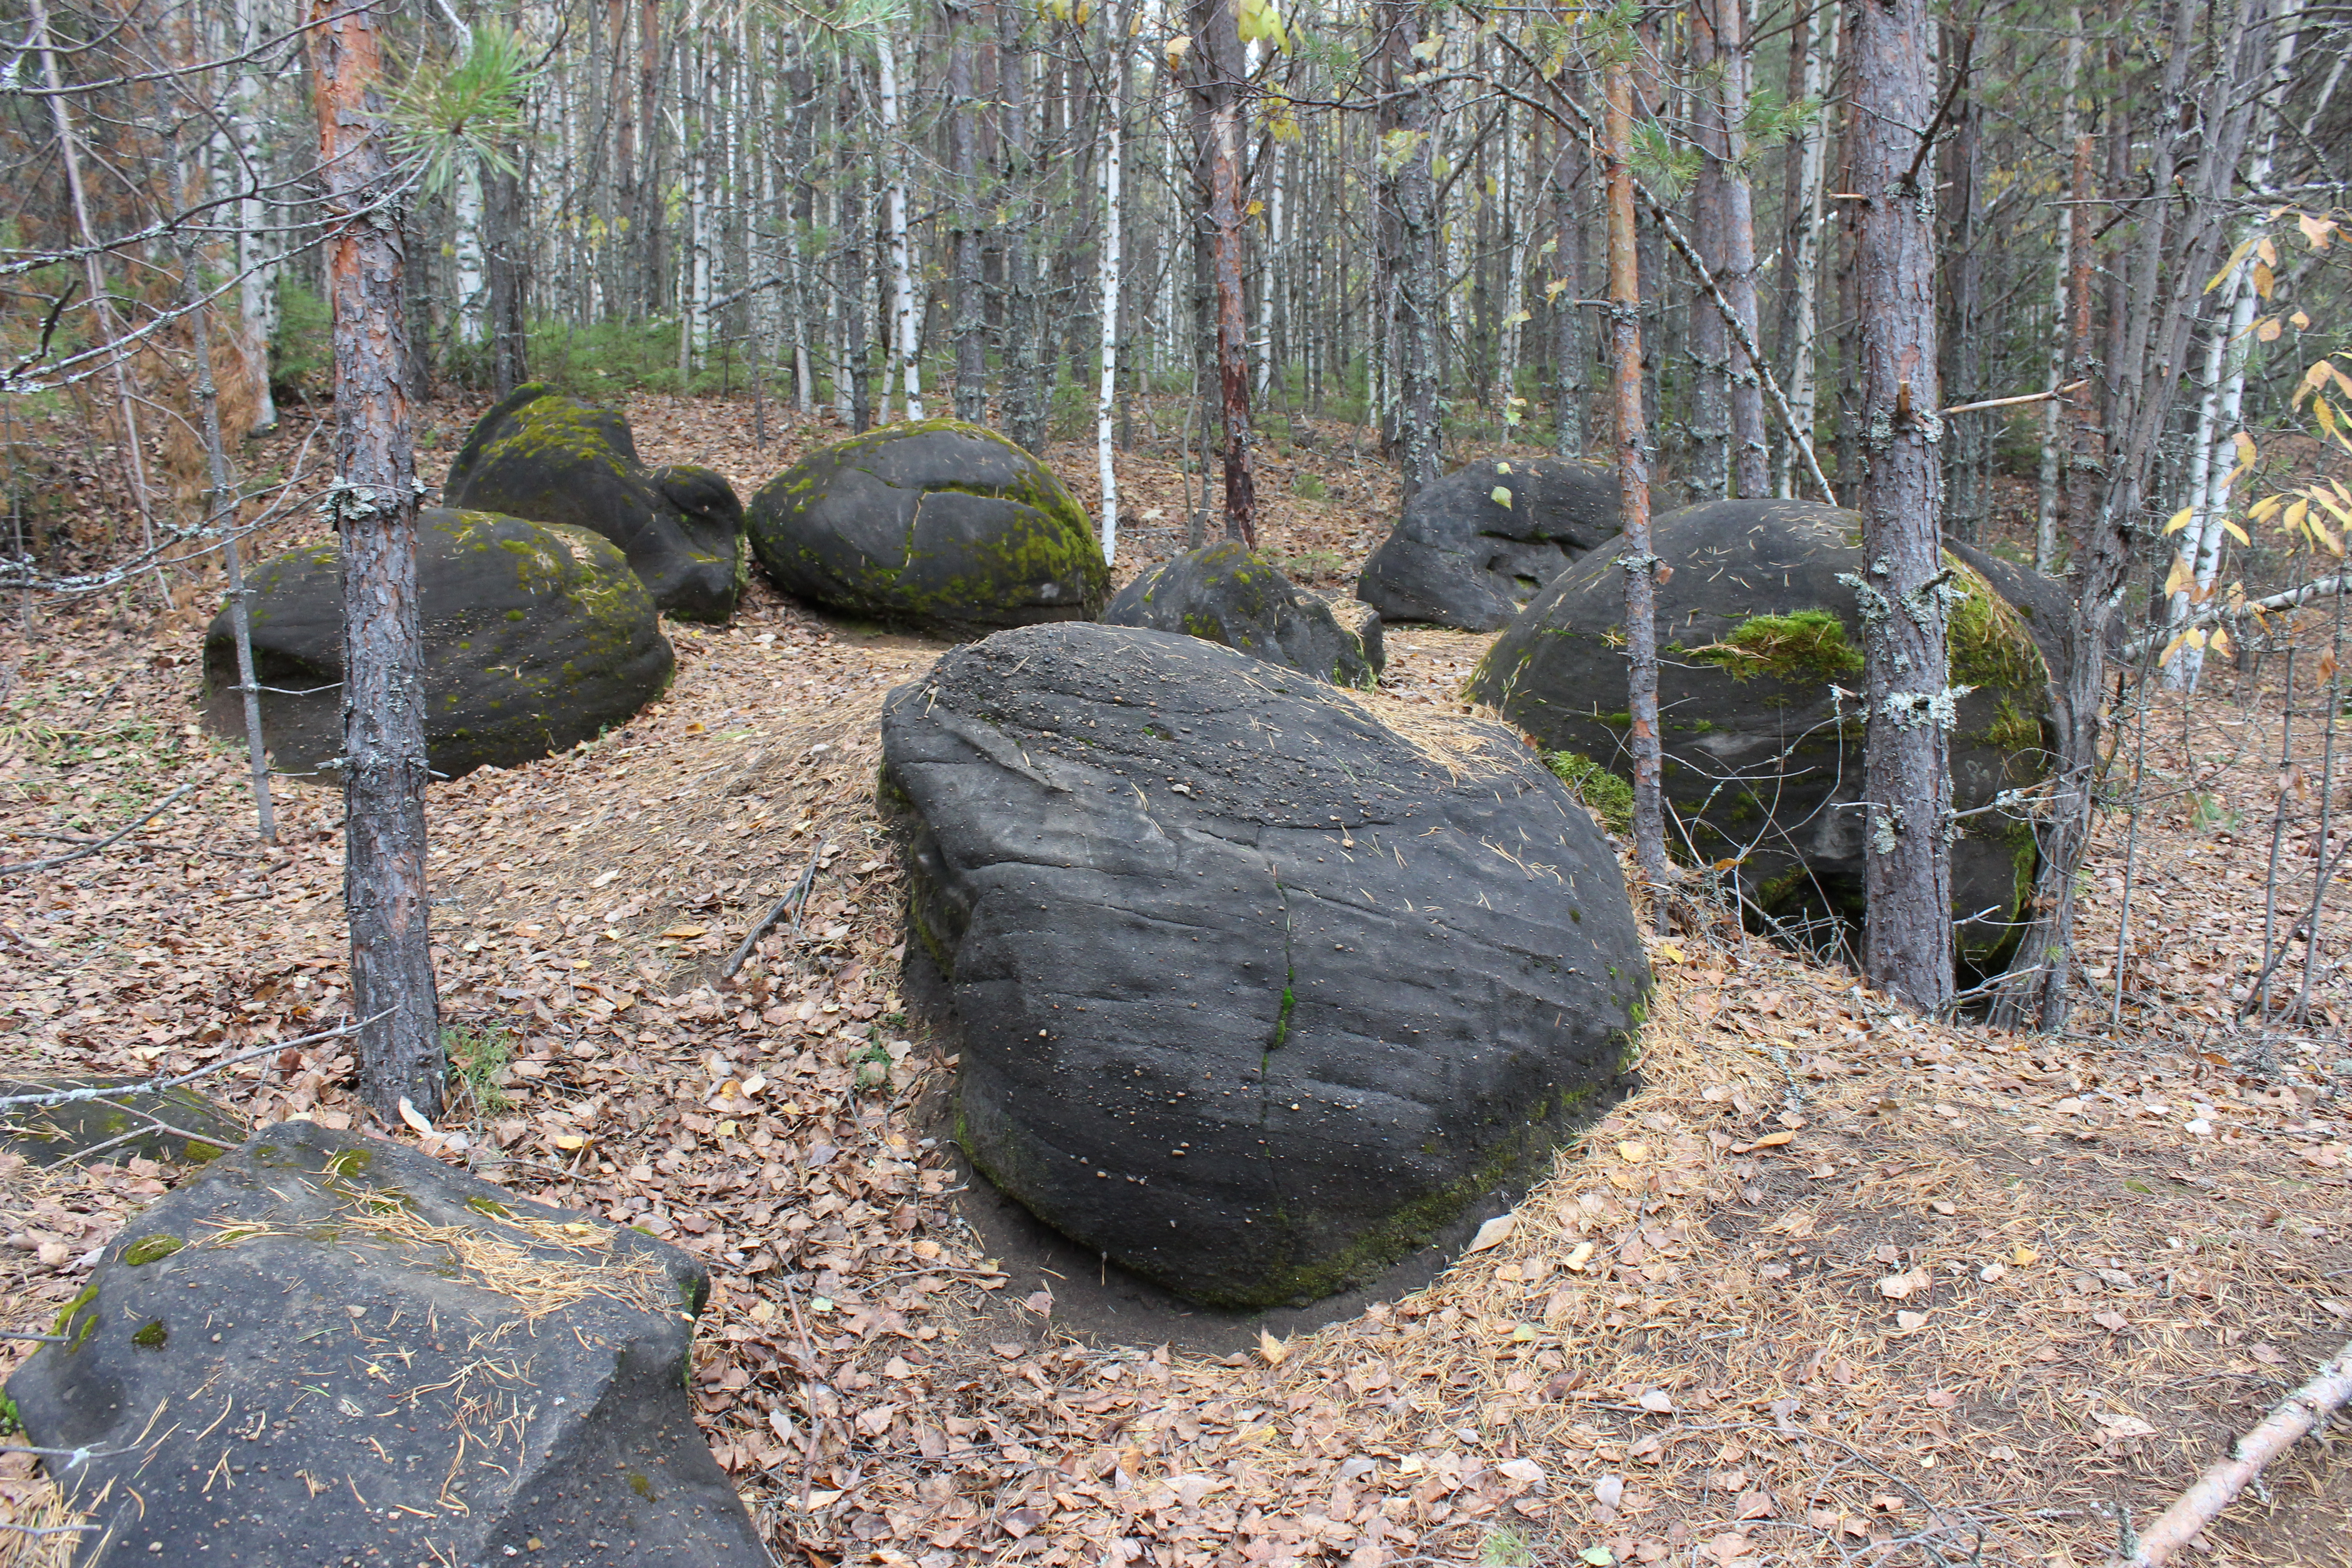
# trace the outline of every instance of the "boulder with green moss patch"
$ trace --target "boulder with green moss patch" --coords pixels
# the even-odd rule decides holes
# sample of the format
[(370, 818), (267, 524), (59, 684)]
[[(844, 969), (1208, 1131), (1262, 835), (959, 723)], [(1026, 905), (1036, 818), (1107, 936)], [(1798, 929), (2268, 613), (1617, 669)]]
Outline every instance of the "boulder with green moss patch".
[[(0, 1109), (0, 1147), (16, 1152), (37, 1165), (51, 1165), (95, 1155), (120, 1165), (135, 1157), (192, 1164), (205, 1163), (236, 1146), (245, 1137), (242, 1122), (186, 1085), (162, 1092), (108, 1094), (47, 1105), (17, 1105)], [(0, 1098), (131, 1088), (143, 1080), (119, 1078), (0, 1077)]]
[[(1719, 501), (1673, 511), (1654, 522), (1653, 550), (1673, 573), (1656, 590), (1664, 792), (1690, 840), (1669, 845), (1709, 863), (1729, 860), (1751, 914), (1782, 921), (1859, 919), (1863, 898), (1862, 728), (1855, 692), (1864, 685), (1861, 626), (1850, 577), (1864, 572), (1857, 513), (1795, 501)], [(1577, 753), (1628, 778), (1622, 544), (1596, 552), (1562, 574), (1496, 643), (1471, 679), (1470, 694), (1497, 707), (1549, 750)], [(1949, 616), (1952, 680), (1975, 688), (1958, 700), (1950, 747), (1954, 807), (1967, 813), (2043, 775), (2047, 671), (2030, 628), (2017, 608), (1962, 559), (1947, 555), (1959, 592)], [(1950, 861), (1958, 959), (1975, 973), (1999, 965), (2011, 947), (2034, 870), (2031, 837), (2001, 812), (1962, 817)]]
[[(435, 508), (419, 512), (417, 563), (429, 763), (437, 773), (454, 777), (485, 765), (508, 766), (557, 752), (626, 721), (667, 687), (675, 660), (646, 589), (612, 542), (584, 530), (481, 512)], [(277, 768), (315, 773), (341, 754), (343, 613), (339, 552), (332, 542), (290, 550), (251, 573), (250, 624), (265, 738)], [(214, 731), (242, 738), (244, 722), (228, 612), (223, 609), (208, 629), (205, 656), (205, 715)]]
[(981, 426), (947, 418), (888, 426), (835, 444), (804, 458), (756, 492), (746, 517), (751, 546), (759, 563), (783, 591), (820, 607), (958, 637), (1005, 626), (1096, 617), (1109, 596), (1108, 574), (1083, 508), (1045, 465), (1014, 444)]
[(683, 465), (648, 469), (640, 459), (625, 416), (533, 384), (520, 387), (482, 416), (455, 459), (444, 490), (445, 504), (589, 530), (618, 545), (662, 612), (687, 620), (724, 622), (732, 616), (741, 586), (743, 508), (730, 484), (711, 468)]
[(1480, 632), (1499, 628), (1571, 562), (1616, 535), (1622, 527), (1616, 477), (1592, 466), (1557, 458), (1509, 458), (1475, 461), (1426, 487), (1405, 507), (1396, 528), (1366, 563), (1356, 594), (1390, 621), (1423, 622)]
[(611, 1563), (640, 1568), (764, 1568), (771, 1561), (741, 1501), (698, 1429), (688, 1389), (694, 1321), (709, 1296), (708, 1271), (691, 1254), (595, 1216), (538, 1204), (446, 1166), (415, 1148), (299, 1121), (270, 1126), (127, 1222), (46, 1342), (10, 1374), (6, 1393), (30, 1442), (50, 1449), (49, 1477), (97, 1528), (81, 1538), (80, 1563), (110, 1564)]
[(1312, 1300), (1360, 1281), (1424, 1245), (1471, 1204), (1548, 1169), (1550, 1151), (1616, 1096), (1649, 976), (1613, 851), (1586, 812), (1515, 736), (1496, 725), (1425, 716), (1400, 731), (1347, 692), (1199, 638), (1139, 628), (1069, 625), (1003, 632), (953, 651), (888, 700), (883, 721), (885, 798), (901, 814), (912, 878), (909, 952), (940, 973), (960, 1050), (959, 1117), (965, 1151), (999, 1186), (1065, 1235), (1194, 1300), (1243, 1308)]
[(1338, 685), (1363, 687), (1376, 683), (1381, 661), (1377, 616), (1370, 621), (1370, 647), (1362, 633), (1343, 628), (1327, 603), (1298, 589), (1285, 574), (1236, 542), (1222, 540), (1144, 570), (1114, 597), (1101, 617), (1107, 624), (1141, 626), (1199, 637)]

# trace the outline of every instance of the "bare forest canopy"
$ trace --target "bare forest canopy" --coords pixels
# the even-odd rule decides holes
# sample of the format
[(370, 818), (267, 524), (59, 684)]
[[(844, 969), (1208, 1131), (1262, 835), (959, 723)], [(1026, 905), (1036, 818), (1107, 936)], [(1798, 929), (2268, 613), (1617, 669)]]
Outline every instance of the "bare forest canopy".
[[(1177, 397), (1192, 471), (1212, 478), (1226, 425), (1303, 414), (1376, 423), (1414, 484), (1443, 470), (1466, 439), (1507, 435), (1597, 457), (1606, 444), (1599, 70), (1631, 58), (1645, 393), (1662, 507), (1716, 494), (1815, 493), (1799, 429), (1841, 498), (1862, 481), (1851, 13), (1803, 2), (1594, 11), (1313, 0), (994, 4), (415, 3), (381, 7), (388, 65), (376, 92), (405, 163), (385, 211), (339, 216), (324, 201), (303, 14), (285, 0), (17, 1), (5, 8), (1, 342), (12, 570), (30, 584), (117, 582), (134, 521), (149, 555), (201, 552), (209, 491), (190, 345), (202, 310), (229, 440), (322, 395), (329, 380), (320, 237), (340, 221), (396, 222), (406, 244), (413, 389), (548, 378), (587, 396), (745, 389), (862, 426), (918, 408), (988, 420), (1033, 449), (1107, 419), (1130, 441), (1136, 397)], [(2049, 567), (2105, 458), (2077, 431), (2116, 428), (2148, 377), (2167, 389), (2146, 520), (2196, 508), (2189, 597), (2215, 594), (2232, 439), (2244, 428), (2265, 463), (2294, 464), (2312, 411), (2292, 396), (2306, 368), (2345, 342), (2341, 247), (2299, 237), (2283, 209), (2326, 219), (2352, 160), (2352, 92), (2342, 89), (2350, 8), (2300, 0), (2112, 4), (1953, 4), (1935, 21), (1935, 118), (1904, 132), (1933, 226), (1942, 405), (2029, 399), (1952, 417), (1941, 443), (1946, 531), (1966, 540), (2008, 533)], [(75, 536), (58, 489), (74, 472), (104, 472), (128, 506), (98, 540)], [(2183, 363), (2129, 351), (2177, 295), (2197, 321)], [(2172, 276), (2211, 221), (2242, 253), (2217, 287)], [(2242, 569), (2279, 587), (2301, 579), (2264, 536)], [(2189, 211), (2203, 164), (2224, 156), (2221, 213)], [(250, 525), (288, 475), (246, 475), (238, 499)], [(1219, 382), (1221, 333), (1246, 367), (1243, 405)], [(70, 434), (80, 461), (28, 439), (44, 420)]]

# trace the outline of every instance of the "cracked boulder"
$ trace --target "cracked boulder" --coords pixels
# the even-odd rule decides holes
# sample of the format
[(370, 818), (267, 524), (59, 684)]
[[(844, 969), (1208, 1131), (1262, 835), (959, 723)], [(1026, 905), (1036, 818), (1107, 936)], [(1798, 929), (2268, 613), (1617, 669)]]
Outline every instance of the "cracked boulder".
[(747, 514), (751, 547), (761, 566), (782, 591), (824, 608), (952, 637), (1045, 622), (1091, 619), (1100, 614), (1110, 592), (1108, 571), (1082, 506), (1038, 459), (992, 431), (950, 418), (891, 425), (835, 444), (804, 458), (756, 492)]
[(1616, 478), (1594, 467), (1559, 458), (1475, 461), (1426, 487), (1407, 505), (1396, 528), (1366, 563), (1356, 594), (1391, 622), (1423, 622), (1473, 631), (1499, 629), (1570, 563), (1621, 531), (1619, 489)]
[(1377, 615), (1370, 616), (1369, 635), (1341, 626), (1328, 604), (1298, 589), (1284, 574), (1235, 542), (1223, 541), (1189, 552), (1142, 572), (1114, 597), (1101, 617), (1106, 624), (1139, 626), (1197, 637), (1338, 685), (1361, 687), (1375, 684), (1383, 658)]
[[(1854, 693), (1864, 687), (1860, 616), (1851, 578), (1864, 572), (1859, 514), (1805, 501), (1725, 500), (1678, 510), (1654, 521), (1653, 551), (1673, 574), (1656, 588), (1664, 791), (1688, 837), (1675, 851), (1728, 868), (1752, 921), (1816, 942), (1853, 931), (1864, 910), (1863, 722)], [(1574, 776), (1594, 766), (1630, 780), (1621, 543), (1595, 552), (1558, 578), (1496, 642), (1470, 679), (1468, 694), (1500, 710)], [(1954, 809), (1969, 813), (2043, 776), (2047, 670), (2024, 616), (1962, 558), (1946, 554), (1959, 596), (1949, 612), (1951, 680), (1966, 687), (1949, 739)], [(2036, 866), (2032, 837), (2021, 818), (1993, 809), (1962, 818), (1949, 858), (1958, 959), (1974, 974), (1997, 970), (2012, 946)]]
[(661, 612), (687, 621), (724, 622), (732, 616), (742, 584), (743, 508), (729, 481), (709, 468), (686, 465), (648, 468), (640, 460), (625, 417), (533, 383), (519, 388), (482, 416), (455, 459), (444, 489), (445, 504), (586, 529), (617, 544)]
[[(675, 658), (646, 588), (612, 542), (584, 530), (475, 511), (429, 507), (417, 516), (417, 565), (429, 766), (451, 778), (485, 765), (509, 766), (565, 749), (627, 721), (667, 686)], [(330, 541), (285, 552), (254, 570), (249, 579), (250, 632), (266, 744), (280, 770), (311, 773), (331, 765), (342, 750), (343, 603), (339, 546)], [(209, 626), (205, 647), (204, 712), (208, 729), (242, 741), (245, 723), (230, 616), (224, 608)]]
[(31, 1444), (72, 1454), (47, 1461), (67, 1500), (100, 1527), (82, 1538), (80, 1564), (233, 1563), (249, 1568), (306, 1568), (341, 1563), (625, 1563), (671, 1568), (763, 1568), (768, 1562), (746, 1510), (696, 1427), (686, 1390), (692, 1325), (709, 1290), (706, 1272), (689, 1255), (635, 1230), (525, 1200), (388, 1142), (294, 1121), (269, 1127), (129, 1223), (54, 1327), (64, 1342), (45, 1344), (11, 1376), (6, 1389)]
[(883, 791), (901, 819), (912, 878), (910, 950), (938, 967), (961, 1046), (957, 1133), (974, 1165), (1055, 1230), (1192, 1300), (1237, 1309), (1307, 1301), (1362, 1280), (1424, 1243), (1472, 1202), (1545, 1168), (1554, 1145), (1617, 1095), (1649, 977), (1612, 845), (1553, 776), (1500, 726), (1415, 714), (1399, 730), (1360, 700), (1214, 643), (1149, 629), (1075, 625), (1003, 632), (952, 651), (885, 707)]

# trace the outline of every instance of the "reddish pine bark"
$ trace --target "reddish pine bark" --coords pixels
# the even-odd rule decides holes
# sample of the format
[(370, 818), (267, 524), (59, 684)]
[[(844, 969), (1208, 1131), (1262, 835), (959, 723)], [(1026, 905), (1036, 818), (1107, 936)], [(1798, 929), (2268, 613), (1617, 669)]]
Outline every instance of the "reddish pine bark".
[(344, 778), (346, 807), (346, 906), (352, 942), (352, 1003), (355, 1019), (370, 1020), (358, 1035), (361, 1098), (389, 1121), (404, 1098), (428, 1118), (438, 1112), (446, 1071), (430, 951), (424, 802), (427, 775), (415, 552), (417, 489), (404, 374), (408, 348), (403, 290), (404, 255), (376, 87), (382, 53), (371, 13), (310, 0), (309, 40), (328, 208), (337, 226), (328, 243), (327, 273), (332, 309), (338, 475), (329, 502), (341, 537), (344, 587)]
[(1862, 373), (1861, 445), (1864, 571), (1855, 584), (1866, 665), (1864, 969), (1871, 980), (1918, 1010), (1933, 1013), (1950, 1004), (1954, 987), (1948, 835), (1950, 796), (1948, 731), (1953, 717), (1946, 653), (1949, 585), (1938, 540), (1941, 503), (1934, 230), (1933, 164), (1917, 154), (1935, 110), (1935, 26), (1925, 0), (1862, 0), (1853, 7), (1853, 191), (1860, 195), (1855, 264)]

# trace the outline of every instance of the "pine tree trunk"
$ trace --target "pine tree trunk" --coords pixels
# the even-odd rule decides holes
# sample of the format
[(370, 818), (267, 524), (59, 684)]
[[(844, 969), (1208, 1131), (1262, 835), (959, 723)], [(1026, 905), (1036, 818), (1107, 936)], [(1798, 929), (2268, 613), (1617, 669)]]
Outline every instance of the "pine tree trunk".
[[(1694, 503), (1725, 497), (1729, 485), (1729, 332), (1701, 280), (1688, 296), (1691, 386), (1688, 464), (1680, 476), (1685, 500)], [(1711, 16), (1714, 0), (1694, 0), (1687, 33), (1689, 71), (1696, 89), (1691, 110), (1700, 157), (1692, 199), (1695, 247), (1709, 276), (1719, 279), (1727, 248), (1727, 136), (1718, 93), (1718, 54)]]
[(1613, 451), (1620, 482), (1624, 542), (1621, 560), (1625, 575), (1629, 748), (1633, 770), (1633, 825), (1637, 865), (1649, 886), (1659, 930), (1664, 930), (1668, 870), (1664, 829), (1655, 630), (1655, 578), (1659, 563), (1652, 553), (1650, 526), (1649, 435), (1644, 405), (1639, 258), (1631, 156), (1633, 98), (1632, 67), (1622, 50), (1612, 48), (1604, 70), (1606, 105), (1601, 155), (1605, 164)]
[(1244, 59), (1231, 0), (1189, 0), (1192, 33), (1191, 84), (1207, 121), (1202, 149), (1214, 331), (1214, 372), (1221, 426), (1224, 531), (1255, 549), (1256, 542), (1248, 356), (1244, 286), (1243, 106)]
[(528, 260), (530, 250), (522, 179), (516, 170), (486, 169), (487, 199), (485, 219), (488, 326), (493, 396), (501, 400), (528, 380)]
[[(1786, 395), (1795, 426), (1811, 437), (1815, 426), (1818, 379), (1816, 347), (1818, 304), (1826, 221), (1829, 119), (1826, 110), (1807, 125), (1790, 152), (1786, 187), (1784, 222), (1786, 228), (1778, 353), (1786, 375)], [(1826, 93), (1835, 65), (1840, 29), (1816, 2), (1809, 4), (1791, 37), (1792, 72), (1801, 98), (1817, 100)], [(1783, 446), (1775, 494), (1794, 497), (1801, 456), (1793, 440)]]
[(1864, 574), (1855, 586), (1866, 667), (1864, 973), (1874, 983), (1923, 1014), (1945, 1009), (1954, 994), (1948, 831), (1951, 824), (1948, 739), (1955, 699), (1948, 682), (1948, 573), (1941, 559), (1933, 195), (1917, 183), (1919, 141), (1935, 112), (1935, 29), (1925, 0), (1856, 0), (1853, 11), (1853, 191), (1861, 197), (1856, 268), (1862, 357)]
[(1020, 7), (1002, 3), (997, 11), (1001, 64), (999, 79), (1004, 193), (999, 202), (1010, 216), (1003, 230), (1005, 286), (1003, 369), (1003, 418), (1007, 437), (1032, 453), (1043, 453), (1048, 435), (1049, 402), (1039, 395), (1041, 321), (1033, 237), (1037, 230), (1031, 133), (1031, 65)]
[[(1941, 345), (1945, 358), (1941, 377), (1949, 404), (1974, 401), (1984, 396), (1979, 368), (1983, 341), (1979, 321), (1983, 258), (1981, 254), (1979, 170), (1983, 108), (1971, 99), (1954, 106), (1954, 132), (1948, 143), (1947, 209), (1951, 213), (1945, 270), (1948, 284), (1948, 311)], [(1955, 538), (1974, 544), (1981, 533), (1988, 504), (1985, 456), (1993, 425), (1984, 415), (1963, 416), (1946, 432), (1946, 528)]]
[(383, 62), (371, 13), (309, 0), (309, 37), (327, 206), (338, 226), (328, 241), (327, 271), (332, 307), (337, 473), (328, 501), (341, 537), (345, 620), (343, 662), (346, 906), (352, 942), (351, 978), (362, 1100), (388, 1122), (397, 1121), (403, 1100), (429, 1119), (440, 1110), (445, 1068), (430, 948), (425, 808), (427, 776), (416, 559), (416, 486), (404, 373), (407, 353), (403, 236), (396, 218), (397, 182), (376, 90)]

